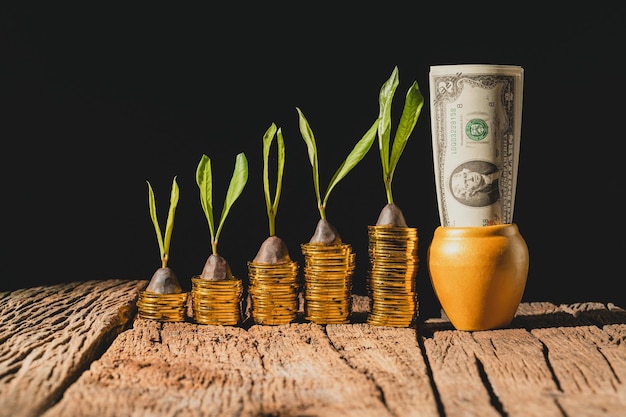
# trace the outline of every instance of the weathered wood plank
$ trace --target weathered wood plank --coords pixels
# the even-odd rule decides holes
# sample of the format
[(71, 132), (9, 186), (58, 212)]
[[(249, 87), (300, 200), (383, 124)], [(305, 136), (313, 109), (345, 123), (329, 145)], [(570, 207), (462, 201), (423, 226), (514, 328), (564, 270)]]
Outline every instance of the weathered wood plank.
[[(368, 371), (356, 368), (340, 354), (363, 341), (339, 336), (342, 330), (349, 331), (352, 325), (319, 326), (310, 322), (280, 326), (251, 326), (248, 331), (238, 327), (196, 325), (189, 323), (160, 323), (136, 318), (133, 328), (120, 335), (104, 355), (66, 392), (62, 401), (46, 413), (46, 417), (70, 415), (87, 416), (143, 415), (148, 412), (152, 415), (226, 416), (231, 415), (291, 415), (332, 416), (438, 415), (414, 329), (372, 329), (370, 339), (386, 347), (377, 356), (387, 363), (399, 362), (394, 369), (388, 369), (385, 382), (381, 363), (374, 371), (379, 379), (376, 383)], [(343, 343), (339, 353), (324, 331), (324, 327), (334, 334), (337, 343)], [(355, 311), (359, 313), (367, 302), (356, 299)], [(180, 374), (184, 376), (189, 391), (181, 389)], [(391, 412), (382, 400), (381, 391), (392, 405)], [(419, 360), (413, 369), (411, 363), (415, 357)]]
[[(626, 346), (622, 343), (616, 344), (613, 336), (597, 326), (580, 326), (576, 327), (541, 328), (530, 331), (546, 346), (547, 357), (561, 392), (556, 398), (561, 407), (571, 416), (611, 416), (626, 415), (626, 387), (625, 370)], [(620, 331), (619, 341), (626, 336), (626, 325), (621, 325), (621, 330), (614, 324), (610, 331)]]
[[(369, 340), (383, 346), (377, 354), (370, 348), (373, 370), (360, 369), (343, 355), (363, 343), (363, 338), (349, 331), (353, 325), (336, 325), (320, 326), (309, 322), (279, 326), (251, 326), (248, 331), (238, 327), (197, 325), (189, 323), (160, 323), (136, 318), (133, 328), (120, 335), (104, 355), (66, 392), (62, 401), (46, 413), (44, 417), (63, 416), (173, 415), (205, 416), (286, 415), (333, 416), (439, 415), (414, 329), (366, 329), (371, 326), (361, 324), (360, 336), (370, 333)], [(367, 301), (357, 297), (353, 308), (357, 314), (366, 308)], [(341, 344), (340, 350), (331, 343), (324, 329), (333, 334), (334, 343)], [(181, 377), (185, 382), (181, 388)]]
[(66, 387), (70, 385), (110, 341), (122, 330), (128, 321), (133, 316), (139, 289), (146, 286), (146, 281), (107, 280), (81, 282), (17, 290), (0, 294), (0, 416), (15, 417), (38, 416), (61, 397)]
[[(376, 386), (365, 374), (354, 369), (340, 356), (329, 340), (322, 326), (306, 323), (275, 328), (267, 326), (254, 326), (249, 330), (256, 340), (258, 349), (263, 361), (264, 373), (260, 383), (263, 388), (262, 406), (259, 415), (282, 415), (375, 417), (393, 415), (386, 407)], [(327, 328), (334, 327), (328, 324)]]
[[(424, 342), (435, 385), (446, 415), (483, 416), (487, 415), (532, 416), (605, 416), (626, 415), (624, 365), (626, 361), (626, 316), (621, 308), (594, 303), (558, 306), (548, 303), (522, 304), (510, 328), (480, 332), (459, 332), (452, 330), (435, 331), (432, 338), (426, 338)], [(435, 321), (436, 328), (444, 328), (443, 322)]]
[(149, 320), (135, 319), (133, 328), (122, 333), (100, 359), (67, 390), (62, 400), (43, 416), (212, 416), (241, 416), (258, 415), (258, 406), (262, 393), (256, 381), (258, 375), (263, 375), (263, 364), (255, 345), (255, 339), (245, 330), (239, 327), (199, 325), (188, 323), (161, 323)]
[(558, 393), (558, 387), (553, 380), (553, 376), (545, 361), (543, 345), (525, 329), (508, 329), (481, 332), (477, 332), (471, 336), (477, 343), (475, 353), (477, 364), (484, 375), (483, 381), (495, 398), (492, 402), (496, 408), (501, 410), (509, 416), (561, 416), (561, 411), (552, 398)]
[(102, 357), (67, 390), (62, 400), (43, 416), (117, 416), (121, 415), (214, 416), (302, 415), (313, 416), (382, 416), (391, 415), (382, 402), (376, 386), (366, 376), (350, 367), (330, 344), (321, 326), (308, 323), (277, 326), (253, 326), (247, 331), (238, 327), (198, 325), (187, 323), (159, 323), (136, 318), (133, 328), (120, 335)]
[(438, 406), (422, 351), (419, 345), (417, 331), (412, 328), (397, 328), (377, 326), (371, 326), (367, 324), (349, 324), (345, 325), (328, 325), (326, 330), (331, 342), (340, 354), (350, 365), (373, 381), (380, 391), (386, 405), (394, 416), (440, 416)]
[(538, 338), (545, 347), (546, 357), (554, 374), (554, 378), (559, 386), (559, 395), (554, 398), (567, 415), (603, 416), (626, 415), (626, 310), (611, 304), (606, 305), (599, 303), (578, 303), (558, 306), (558, 316), (562, 318), (564, 313), (571, 317), (567, 320), (561, 319), (558, 326), (541, 326), (535, 323), (529, 328), (533, 335)]
[(353, 297), (352, 324), (322, 326), (301, 321), (283, 326), (257, 326), (248, 322), (241, 326), (213, 326), (184, 323), (162, 323), (133, 317), (137, 294), (148, 282), (111, 280), (69, 284), (0, 294), (0, 415), (53, 417), (62, 416), (260, 416), (264, 415), (349, 416), (592, 416), (626, 415), (626, 311), (611, 304), (587, 303), (557, 306), (550, 303), (522, 303), (509, 328), (479, 332), (460, 332), (453, 329), (447, 319), (430, 319), (414, 328), (371, 326), (364, 321), (370, 301), (365, 297)]
[(436, 332), (432, 338), (425, 338), (424, 344), (433, 376), (434, 383), (442, 404), (444, 415), (455, 416), (499, 417), (503, 414), (493, 407), (488, 386), (484, 383), (480, 367), (475, 354), (478, 349), (477, 343), (470, 332), (462, 332), (445, 330)]

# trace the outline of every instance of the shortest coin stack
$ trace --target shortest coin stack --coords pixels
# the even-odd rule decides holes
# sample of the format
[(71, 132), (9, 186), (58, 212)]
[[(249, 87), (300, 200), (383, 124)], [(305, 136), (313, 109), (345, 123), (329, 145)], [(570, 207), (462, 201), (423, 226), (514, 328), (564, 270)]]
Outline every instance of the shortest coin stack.
[(317, 324), (342, 324), (349, 323), (349, 318), (351, 307), (352, 278), (355, 266), (355, 255), (350, 244), (327, 245), (311, 243), (301, 244), (302, 251), (305, 258), (304, 283), (305, 318)]
[(137, 300), (138, 314), (139, 318), (165, 322), (181, 322), (185, 320), (185, 303), (188, 295), (186, 292), (170, 294), (162, 294), (145, 290), (140, 292), (138, 302)]
[(417, 252), (418, 242), (417, 229), (406, 227), (378, 226), (368, 226), (370, 267), (368, 287), (371, 300), (371, 307), (367, 322), (372, 325), (399, 327), (407, 327), (411, 325), (415, 317), (417, 301), (416, 286), (415, 278), (418, 266), (418, 259)]
[(252, 306), (251, 312), (254, 323), (265, 325), (276, 325), (292, 323), (296, 318), (298, 310), (298, 263), (290, 260), (290, 262), (274, 264), (253, 262), (248, 262), (249, 278), (249, 290)]
[(223, 325), (235, 325), (239, 323), (241, 319), (241, 307), (243, 287), (242, 281), (238, 279), (232, 279), (216, 281), (210, 281), (196, 276), (192, 278), (192, 301), (194, 318), (196, 322), (200, 324)]

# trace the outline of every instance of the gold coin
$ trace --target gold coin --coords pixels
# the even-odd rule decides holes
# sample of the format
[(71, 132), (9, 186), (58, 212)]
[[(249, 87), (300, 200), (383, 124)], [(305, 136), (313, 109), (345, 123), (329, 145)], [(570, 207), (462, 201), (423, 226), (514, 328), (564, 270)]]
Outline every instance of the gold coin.
[(184, 321), (185, 317), (185, 303), (188, 293), (164, 294), (160, 294), (149, 291), (142, 291), (139, 295), (137, 303), (138, 311), (138, 316), (141, 318), (160, 321), (177, 322)]
[(331, 245), (309, 244), (301, 244), (302, 252), (305, 257), (303, 291), (305, 319), (319, 324), (342, 323), (348, 323), (351, 303), (352, 276), (354, 272), (356, 256), (350, 244)]
[(407, 327), (412, 323), (416, 314), (417, 299), (415, 278), (418, 268), (419, 259), (417, 255), (418, 245), (417, 229), (412, 228), (368, 226), (368, 253), (370, 261), (370, 267), (368, 271), (368, 292), (371, 299), (367, 322), (373, 325), (400, 327)]
[(295, 262), (279, 264), (263, 264), (252, 262), (248, 262), (249, 287), (248, 291), (251, 297), (251, 314), (255, 323), (269, 325), (290, 323), (296, 319), (298, 308), (298, 291), (300, 287), (298, 276), (299, 265)]
[(238, 324), (241, 319), (241, 307), (243, 286), (242, 281), (237, 279), (218, 281), (211, 281), (205, 280), (199, 277), (192, 277), (192, 302), (194, 317), (195, 321), (200, 324), (225, 325), (233, 325)]

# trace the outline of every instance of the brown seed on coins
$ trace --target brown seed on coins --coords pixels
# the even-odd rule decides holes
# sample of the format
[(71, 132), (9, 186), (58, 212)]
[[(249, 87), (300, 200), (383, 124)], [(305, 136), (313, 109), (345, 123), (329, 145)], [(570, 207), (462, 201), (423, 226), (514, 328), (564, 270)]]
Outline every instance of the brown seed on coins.
[(155, 271), (145, 291), (150, 291), (159, 294), (174, 294), (181, 293), (182, 289), (176, 276), (172, 269), (168, 267), (161, 267)]
[(208, 257), (203, 269), (202, 273), (200, 275), (201, 278), (210, 281), (215, 281), (228, 280), (233, 279), (233, 275), (229, 263), (222, 256), (216, 253), (213, 253)]

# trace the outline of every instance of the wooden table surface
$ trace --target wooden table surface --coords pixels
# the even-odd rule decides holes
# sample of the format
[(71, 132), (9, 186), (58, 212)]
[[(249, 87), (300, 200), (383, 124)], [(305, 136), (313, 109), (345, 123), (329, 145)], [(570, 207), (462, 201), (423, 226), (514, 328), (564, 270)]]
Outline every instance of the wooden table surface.
[(105, 280), (79, 282), (0, 293), (0, 415), (13, 417), (136, 416), (520, 416), (626, 416), (626, 310), (611, 304), (588, 303), (558, 306), (550, 303), (521, 303), (513, 322), (505, 329), (475, 332), (455, 331), (446, 319), (418, 319), (416, 325), (405, 329), (366, 324), (368, 298), (355, 295), (351, 324), (320, 325), (303, 321), (279, 326), (246, 325), (234, 326), (199, 325), (190, 320), (178, 323), (163, 323), (136, 317), (136, 300), (148, 281)]

